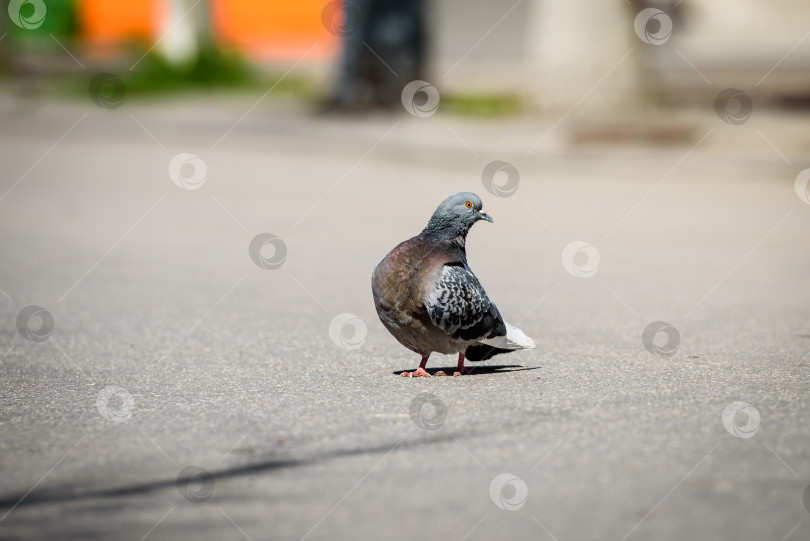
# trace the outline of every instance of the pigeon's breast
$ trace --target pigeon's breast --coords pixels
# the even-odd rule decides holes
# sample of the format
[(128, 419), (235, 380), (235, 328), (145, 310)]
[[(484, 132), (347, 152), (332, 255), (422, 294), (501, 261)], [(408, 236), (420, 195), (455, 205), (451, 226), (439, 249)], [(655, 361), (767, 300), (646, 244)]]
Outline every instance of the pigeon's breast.
[(376, 309), (383, 324), (403, 345), (415, 351), (431, 350), (427, 342), (434, 332), (424, 302), (427, 295), (438, 279), (447, 256), (440, 247), (432, 243), (425, 243), (419, 236), (399, 244), (375, 266), (372, 275), (372, 290)]
[(421, 305), (420, 299), (424, 298), (425, 286), (424, 271), (426, 267), (424, 263), (426, 253), (411, 239), (400, 244), (381, 260), (374, 269), (372, 277), (372, 288), (378, 308), (383, 307), (388, 311), (392, 309), (409, 313), (412, 318)]

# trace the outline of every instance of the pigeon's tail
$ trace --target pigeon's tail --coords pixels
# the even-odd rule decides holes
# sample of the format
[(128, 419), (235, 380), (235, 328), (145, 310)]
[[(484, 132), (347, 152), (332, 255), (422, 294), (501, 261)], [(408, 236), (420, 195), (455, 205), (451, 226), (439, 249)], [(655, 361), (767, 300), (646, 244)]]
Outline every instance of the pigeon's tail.
[(505, 322), (507, 332), (505, 336), (501, 336), (480, 340), (481, 344), (508, 350), (529, 349), (534, 349), (536, 346), (533, 340), (529, 337), (519, 328), (509, 323)]
[(508, 323), (505, 323), (507, 331), (506, 335), (481, 340), (478, 345), (468, 347), (466, 353), (466, 358), (471, 361), (480, 361), (488, 359), (498, 354), (524, 349), (534, 349), (536, 346), (533, 340), (529, 337), (520, 329)]

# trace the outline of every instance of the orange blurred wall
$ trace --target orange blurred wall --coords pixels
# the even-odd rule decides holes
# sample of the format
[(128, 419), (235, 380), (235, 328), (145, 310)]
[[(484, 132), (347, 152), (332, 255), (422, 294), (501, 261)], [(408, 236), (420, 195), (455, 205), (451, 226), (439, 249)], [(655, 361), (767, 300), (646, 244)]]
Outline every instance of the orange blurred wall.
[[(339, 44), (337, 38), (325, 30), (321, 21), (321, 14), (327, 0), (297, 0), (293, 1), (275, 0), (209, 0), (214, 33), (220, 44), (234, 47), (255, 58), (266, 60), (287, 60), (298, 59), (312, 49), (307, 58), (316, 60), (334, 57)], [(168, 13), (167, 0), (149, 0), (134, 2), (112, 2), (108, 0), (80, 0), (78, 4), (80, 21), (85, 41), (95, 46), (111, 46), (133, 40), (141, 40), (152, 43), (160, 37), (161, 30), (164, 26), (159, 18)], [(203, 8), (201, 3), (195, 9)]]
[(322, 0), (301, 0), (291, 1), (275, 0), (267, 1), (245, 0), (210, 0), (218, 38), (224, 43), (233, 45), (257, 57), (269, 59), (298, 59), (314, 46), (308, 58), (319, 59), (331, 57), (338, 43), (336, 38), (325, 30), (321, 21), (321, 13), (326, 2)]
[(78, 2), (79, 18), (84, 37), (88, 42), (98, 45), (112, 45), (116, 43), (135, 39), (149, 41), (154, 33), (157, 20), (157, 12), (158, 2), (154, 1), (132, 2), (111, 2), (103, 0), (83, 0)]

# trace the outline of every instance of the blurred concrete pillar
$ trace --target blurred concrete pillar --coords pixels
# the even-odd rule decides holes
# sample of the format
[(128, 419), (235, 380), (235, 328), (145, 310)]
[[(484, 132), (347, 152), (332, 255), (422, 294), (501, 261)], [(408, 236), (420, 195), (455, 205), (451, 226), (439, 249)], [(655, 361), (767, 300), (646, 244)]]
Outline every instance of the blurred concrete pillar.
[(188, 62), (195, 57), (202, 43), (211, 38), (211, 29), (209, 4), (208, 0), (166, 0), (166, 10), (161, 16), (161, 21), (157, 26), (160, 30), (158, 49), (165, 58), (173, 64), (180, 65)]
[(624, 105), (633, 102), (639, 97), (639, 68), (637, 54), (632, 49), (637, 46), (633, 29), (633, 16), (624, 0), (532, 0), (528, 23), (527, 40), (529, 79), (533, 101), (542, 108), (569, 109), (582, 100), (577, 108), (579, 112)]

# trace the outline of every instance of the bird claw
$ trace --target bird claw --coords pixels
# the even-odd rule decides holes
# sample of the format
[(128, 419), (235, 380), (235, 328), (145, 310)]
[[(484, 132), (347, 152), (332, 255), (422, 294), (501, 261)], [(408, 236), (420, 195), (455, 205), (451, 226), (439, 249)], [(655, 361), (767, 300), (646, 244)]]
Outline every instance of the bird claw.
[[(450, 375), (445, 372), (441, 370), (434, 373), (434, 376), (448, 376)], [(458, 371), (453, 372), (452, 376), (460, 376), (466, 373), (467, 372), (466, 370), (460, 371), (456, 370)]]
[(415, 371), (411, 372), (402, 372), (400, 377), (431, 377), (429, 373), (425, 370), (419, 366)]

